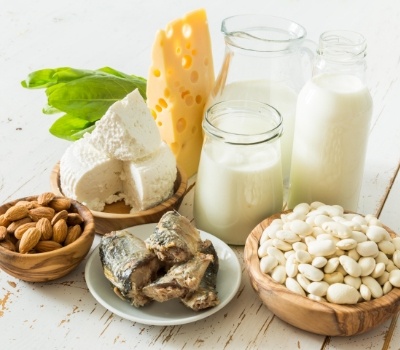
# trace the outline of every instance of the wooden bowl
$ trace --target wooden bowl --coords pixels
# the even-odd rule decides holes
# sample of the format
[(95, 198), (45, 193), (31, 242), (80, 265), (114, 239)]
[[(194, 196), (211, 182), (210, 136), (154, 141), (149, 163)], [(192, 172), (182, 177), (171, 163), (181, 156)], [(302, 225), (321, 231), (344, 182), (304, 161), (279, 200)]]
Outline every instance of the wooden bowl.
[[(129, 213), (130, 209), (131, 208), (121, 201), (107, 205), (103, 211), (96, 211), (92, 210), (96, 226), (96, 233), (103, 234), (116, 230), (120, 230), (125, 228), (148, 223), (154, 223), (159, 221), (164, 213), (171, 210), (178, 210), (186, 191), (187, 185), (187, 177), (178, 167), (177, 177), (174, 186), (174, 194), (167, 200), (152, 208), (132, 214)], [(60, 196), (64, 196), (60, 183), (60, 172), (59, 163), (57, 163), (53, 169), (50, 178), (51, 187), (53, 192)]]
[[(54, 280), (64, 276), (76, 268), (88, 253), (92, 245), (95, 234), (95, 225), (93, 216), (89, 209), (76, 201), (71, 200), (71, 207), (68, 211), (79, 213), (83, 219), (81, 236), (69, 245), (63, 247), (49, 252), (26, 254), (11, 251), (1, 246), (0, 247), (0, 268), (8, 274), (25, 281), (32, 282), (44, 282)], [(29, 201), (36, 200), (38, 196), (30, 196), (7, 203), (0, 206), (0, 214), (4, 213), (12, 206), (20, 200), (25, 200)]]
[[(391, 317), (400, 309), (400, 288), (394, 288), (387, 294), (379, 298), (353, 305), (342, 305), (325, 302), (318, 302), (290, 291), (283, 285), (276, 282), (268, 275), (261, 272), (258, 254), (259, 241), (264, 230), (275, 219), (280, 217), (281, 212), (266, 219), (256, 226), (247, 238), (244, 250), (244, 259), (253, 289), (257, 292), (263, 302), (277, 317), (290, 324), (303, 330), (318, 334), (329, 336), (350, 336), (366, 332), (378, 326)], [(385, 226), (389, 233), (394, 237), (395, 233)]]

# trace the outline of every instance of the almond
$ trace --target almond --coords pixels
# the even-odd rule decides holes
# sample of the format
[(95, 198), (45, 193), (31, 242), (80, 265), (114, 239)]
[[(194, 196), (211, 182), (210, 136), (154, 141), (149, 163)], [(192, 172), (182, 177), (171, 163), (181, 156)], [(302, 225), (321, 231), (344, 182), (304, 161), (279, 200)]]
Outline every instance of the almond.
[(25, 218), (15, 221), (11, 222), (7, 227), (7, 231), (10, 233), (14, 233), (17, 228), (21, 225), (30, 222), (32, 222), (32, 219), (28, 217), (25, 217)]
[(55, 194), (51, 192), (47, 192), (40, 194), (38, 197), (37, 202), (41, 205), (47, 206), (51, 200), (52, 201), (55, 197)]
[(10, 221), (14, 221), (22, 219), (28, 216), (29, 212), (29, 211), (26, 207), (22, 206), (12, 206), (4, 214), (6, 219)]
[(16, 252), (15, 251), (17, 250), (16, 247), (12, 241), (8, 239), (4, 239), (6, 240), (0, 241), (0, 246), (8, 250)]
[(83, 223), (83, 218), (79, 215), (81, 214), (75, 213), (68, 213), (67, 224), (70, 226), (79, 225)]
[(49, 219), (47, 218), (42, 218), (36, 223), (36, 227), (41, 233), (41, 240), (49, 240), (52, 238), (53, 234), (53, 228)]
[(7, 229), (5, 226), (0, 226), (0, 241), (1, 241), (5, 240), (8, 234)]
[(35, 247), (34, 246), (35, 251), (39, 253), (43, 252), (47, 252), (62, 248), (62, 246), (60, 243), (50, 240), (42, 240), (44, 241), (39, 241)]
[(52, 208), (57, 212), (63, 210), (67, 210), (69, 209), (71, 205), (71, 200), (68, 198), (62, 197), (60, 198), (55, 198), (51, 201), (49, 202), (48, 206)]
[(61, 219), (57, 221), (53, 227), (53, 241), (57, 242), (61, 244), (63, 243), (67, 235), (68, 231), (68, 227), (65, 220), (63, 219)]
[(68, 216), (68, 211), (66, 210), (62, 210), (58, 212), (54, 215), (54, 216), (51, 221), (51, 225), (54, 225), (58, 220), (62, 219), (67, 220)]
[(28, 209), (32, 209), (38, 206), (38, 205), (37, 201), (32, 201), (20, 200), (22, 201), (18, 201), (15, 205), (16, 206), (22, 206), (27, 208)]
[(47, 207), (37, 207), (39, 208), (30, 209), (29, 211), (29, 215), (33, 221), (38, 221), (42, 218), (47, 218), (51, 221), (55, 214), (55, 210), (53, 208)]
[(65, 246), (75, 241), (81, 236), (82, 232), (80, 225), (75, 225), (68, 228), (68, 232), (66, 237), (64, 243)]
[(10, 220), (6, 219), (4, 214), (1, 214), (0, 217), (0, 226), (4, 226), (7, 227), (11, 222)]
[(40, 231), (36, 228), (29, 228), (24, 234), (21, 239), (19, 243), (19, 252), (24, 254), (29, 252), (31, 250), (36, 246), (40, 239), (41, 235)]
[(29, 222), (21, 225), (14, 231), (14, 234), (15, 238), (20, 239), (21, 239), (23, 235), (29, 228), (37, 226), (35, 222)]

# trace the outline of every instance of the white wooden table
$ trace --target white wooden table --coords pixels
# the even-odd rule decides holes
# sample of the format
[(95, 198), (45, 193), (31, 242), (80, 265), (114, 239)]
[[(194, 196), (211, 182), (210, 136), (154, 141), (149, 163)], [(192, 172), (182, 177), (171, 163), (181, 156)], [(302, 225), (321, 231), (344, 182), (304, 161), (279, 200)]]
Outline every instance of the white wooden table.
[[(41, 0), (0, 0), (0, 203), (50, 190), (49, 179), (51, 170), (69, 144), (49, 134), (48, 129), (54, 119), (41, 113), (45, 100), (44, 91), (29, 91), (22, 88), (19, 83), (30, 72), (41, 68), (67, 66), (96, 69), (107, 65), (125, 72), (146, 77), (149, 65), (151, 48), (156, 30), (165, 26), (167, 22), (199, 6), (206, 7), (213, 43), (215, 66), (218, 72), (223, 57), (224, 45), (220, 29), (221, 21), (227, 16), (243, 13), (265, 13), (291, 19), (305, 26), (308, 31), (308, 38), (315, 41), (323, 31), (330, 29), (351, 29), (364, 33), (368, 42), (368, 84), (373, 96), (375, 105), (359, 211), (364, 214), (373, 213), (395, 231), (400, 232), (400, 24), (400, 3), (396, 0), (377, 1), (265, 0), (205, 0), (200, 3), (184, 0), (157, 1), (153, 0), (75, 0), (63, 1)], [(0, 271), (0, 349), (8, 349), (197, 349), (400, 349), (400, 320), (398, 314), (376, 329), (365, 334), (348, 338), (327, 338), (302, 331), (282, 322), (263, 306), (252, 289), (244, 267), (240, 290), (230, 304), (213, 316), (192, 324), (165, 327), (147, 326), (120, 318), (98, 304), (89, 292), (84, 279), (85, 260), (79, 268), (64, 278), (50, 283), (25, 283)], [(179, 210), (188, 217), (192, 216), (192, 192), (190, 192)], [(243, 263), (242, 248), (234, 248), (241, 262)], [(100, 237), (96, 237), (93, 247), (98, 244)]]

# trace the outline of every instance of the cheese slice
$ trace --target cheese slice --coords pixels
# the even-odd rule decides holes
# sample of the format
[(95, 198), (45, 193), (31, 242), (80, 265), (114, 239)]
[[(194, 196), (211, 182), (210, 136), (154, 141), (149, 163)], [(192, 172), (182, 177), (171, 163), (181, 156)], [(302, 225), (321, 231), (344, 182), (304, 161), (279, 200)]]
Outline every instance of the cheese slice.
[(93, 146), (89, 141), (89, 137), (84, 137), (70, 145), (64, 153), (60, 161), (60, 185), (65, 196), (81, 202), (93, 210), (100, 211), (104, 209), (105, 203), (111, 203), (119, 200), (124, 197), (120, 192), (122, 188), (122, 182), (121, 178), (122, 170), (122, 162), (108, 157)]
[(123, 99), (113, 104), (102, 118), (97, 123), (90, 137), (90, 142), (97, 148), (102, 151), (109, 157), (119, 159), (125, 161), (133, 161), (144, 157), (156, 151), (159, 147), (161, 142), (160, 133), (150, 112), (138, 89), (136, 89)]
[(162, 202), (168, 198), (173, 194), (174, 184), (177, 174), (176, 162), (174, 156), (167, 145), (163, 142), (157, 151), (145, 158), (137, 162), (124, 162), (123, 169), (123, 193), (126, 195), (125, 202), (132, 207), (131, 212), (141, 211)]
[(214, 81), (214, 70), (210, 36), (205, 9), (200, 9), (187, 14), (187, 15), (168, 24), (165, 30), (158, 30), (152, 52), (152, 60), (147, 83), (147, 103), (158, 126), (163, 140), (167, 143), (175, 155), (177, 162), (189, 177), (197, 172), (203, 138), (202, 128), (203, 110)]

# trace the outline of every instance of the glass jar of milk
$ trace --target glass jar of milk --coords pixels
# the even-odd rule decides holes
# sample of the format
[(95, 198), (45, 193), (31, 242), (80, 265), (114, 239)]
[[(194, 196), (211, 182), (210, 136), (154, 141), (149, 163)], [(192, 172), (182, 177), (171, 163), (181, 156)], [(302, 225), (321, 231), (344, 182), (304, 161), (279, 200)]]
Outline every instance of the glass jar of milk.
[(216, 103), (207, 110), (203, 122), (204, 138), (194, 196), (194, 217), (197, 227), (218, 237), (228, 244), (243, 245), (248, 235), (257, 224), (270, 215), (282, 210), (283, 202), (283, 193), (280, 139), (282, 132), (282, 118), (278, 111), (269, 105), (257, 101), (243, 100), (230, 100)]
[[(283, 176), (286, 185), (288, 184), (294, 127), (294, 120), (297, 96), (301, 88), (311, 76), (315, 45), (305, 38), (307, 34), (304, 27), (290, 20), (262, 14), (244, 14), (226, 18), (222, 22), (221, 29), (225, 43), (225, 53), (222, 64), (215, 83), (211, 91), (206, 108), (220, 101), (234, 99), (243, 99), (254, 100), (266, 103), (277, 109), (282, 116), (285, 133), (281, 136)], [(308, 47), (312, 45), (312, 51)]]
[(366, 60), (366, 40), (361, 34), (349, 31), (329, 31), (322, 34), (319, 41), (318, 56), (316, 60), (312, 79), (305, 85), (298, 96), (292, 158), (288, 207), (292, 208), (300, 202), (308, 202), (319, 201), (329, 204), (338, 204), (350, 211), (357, 211), (359, 197), (364, 169), (364, 165), (373, 104), (370, 93), (365, 83)]

